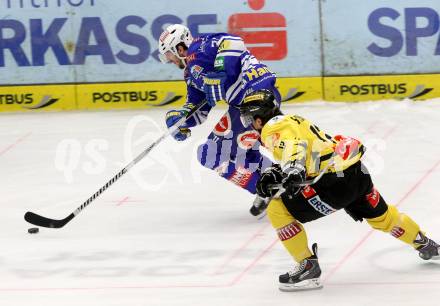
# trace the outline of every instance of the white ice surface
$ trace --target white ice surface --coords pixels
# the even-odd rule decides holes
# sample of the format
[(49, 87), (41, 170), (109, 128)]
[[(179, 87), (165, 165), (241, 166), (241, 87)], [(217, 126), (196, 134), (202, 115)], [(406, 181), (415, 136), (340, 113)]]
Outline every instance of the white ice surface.
[[(267, 220), (256, 221), (247, 212), (254, 197), (202, 167), (196, 161), (196, 146), (203, 141), (225, 110), (214, 110), (204, 125), (193, 130), (193, 137), (185, 143), (177, 143), (169, 138), (62, 229), (41, 229), (38, 235), (27, 234), (28, 225), (22, 217), (29, 210), (54, 218), (64, 218), (162, 133), (164, 110), (150, 111), (29, 114), (5, 114), (0, 116), (0, 227), (0, 306), (112, 306), (201, 305), (205, 306), (314, 305), (336, 306), (407, 305), (440, 305), (440, 261), (423, 262), (415, 251), (388, 235), (372, 231), (366, 223), (356, 223), (342, 211), (306, 225), (309, 242), (319, 242), (320, 263), (323, 270), (324, 290), (283, 294), (277, 288), (277, 277), (292, 267), (292, 261), (282, 247)], [(416, 103), (406, 101), (377, 103), (343, 104), (322, 102), (297, 105), (285, 108), (285, 112), (294, 112), (311, 119), (326, 132), (356, 136), (368, 146), (365, 161), (370, 167), (375, 184), (385, 199), (413, 217), (431, 237), (440, 240), (440, 171), (440, 101)]]

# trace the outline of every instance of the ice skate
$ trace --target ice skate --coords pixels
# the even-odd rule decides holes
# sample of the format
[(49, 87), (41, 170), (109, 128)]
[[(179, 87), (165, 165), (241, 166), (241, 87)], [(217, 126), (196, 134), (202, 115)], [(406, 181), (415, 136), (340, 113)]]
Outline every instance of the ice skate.
[(269, 203), (269, 199), (265, 199), (257, 195), (250, 209), (250, 213), (258, 219), (262, 219), (266, 214), (266, 207), (267, 209)]
[(414, 241), (414, 243), (421, 245), (415, 249), (419, 252), (419, 255), (422, 259), (427, 260), (432, 259), (434, 256), (434, 259), (439, 259), (440, 249), (440, 245), (438, 244), (434, 241), (425, 236), (423, 233), (419, 232), (419, 233)]
[(307, 258), (302, 261), (295, 267), (293, 271), (290, 271), (285, 274), (279, 276), (279, 289), (282, 291), (292, 291), (309, 290), (322, 288), (321, 278), (320, 280), (321, 270), (318, 262), (317, 253), (317, 245), (315, 242), (312, 246), (313, 255)]

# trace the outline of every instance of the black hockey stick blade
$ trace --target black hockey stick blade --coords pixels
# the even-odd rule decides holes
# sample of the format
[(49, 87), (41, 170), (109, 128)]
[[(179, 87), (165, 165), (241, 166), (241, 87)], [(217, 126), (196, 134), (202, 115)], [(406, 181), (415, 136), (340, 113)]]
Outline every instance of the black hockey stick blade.
[(66, 224), (72, 219), (73, 219), (74, 215), (73, 213), (64, 219), (58, 220), (47, 218), (32, 212), (26, 212), (25, 216), (24, 214), (24, 219), (28, 222), (34, 225), (42, 227), (51, 228), (60, 228), (64, 226)]

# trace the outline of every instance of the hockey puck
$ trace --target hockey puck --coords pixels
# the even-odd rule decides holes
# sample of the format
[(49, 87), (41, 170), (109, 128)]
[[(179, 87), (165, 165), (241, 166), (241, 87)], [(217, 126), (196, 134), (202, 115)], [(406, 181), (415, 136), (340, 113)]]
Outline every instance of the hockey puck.
[(39, 232), (39, 229), (37, 228), (29, 228), (28, 231), (28, 233), (33, 234), (35, 234)]

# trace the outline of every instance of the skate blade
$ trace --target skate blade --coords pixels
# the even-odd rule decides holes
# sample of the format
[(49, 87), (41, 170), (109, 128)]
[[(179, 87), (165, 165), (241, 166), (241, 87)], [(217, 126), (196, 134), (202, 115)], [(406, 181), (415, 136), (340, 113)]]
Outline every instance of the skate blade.
[(300, 291), (309, 290), (313, 290), (322, 288), (323, 286), (319, 277), (314, 279), (311, 279), (302, 281), (298, 283), (279, 283), (279, 290), (285, 292)]
[(424, 260), (427, 261), (440, 261), (440, 255), (436, 255), (431, 257), (425, 257), (419, 254), (419, 257)]

